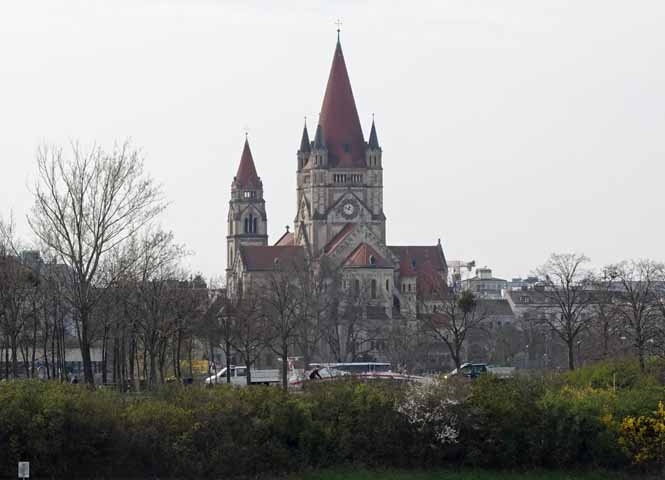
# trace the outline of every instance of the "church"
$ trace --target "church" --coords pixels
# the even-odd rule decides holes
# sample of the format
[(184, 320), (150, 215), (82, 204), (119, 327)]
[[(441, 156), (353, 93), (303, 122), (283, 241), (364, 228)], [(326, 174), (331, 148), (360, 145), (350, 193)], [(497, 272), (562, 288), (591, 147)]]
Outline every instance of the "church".
[[(363, 288), (368, 293), (364, 315), (370, 320), (387, 323), (395, 319), (413, 320), (419, 311), (429, 310), (446, 290), (448, 268), (440, 240), (429, 245), (389, 245), (386, 236), (386, 216), (383, 199), (383, 157), (376, 126), (373, 119), (368, 140), (364, 136), (338, 34), (337, 41), (317, 126), (312, 140), (305, 124), (295, 161), (297, 179), (296, 200), (297, 209), (292, 227), (271, 245), (267, 233), (267, 207), (263, 197), (263, 185), (246, 138), (239, 166), (231, 186), (231, 199), (229, 203), (227, 245), (227, 287), (232, 296), (251, 278), (259, 278), (272, 270), (278, 262), (306, 258), (311, 265), (325, 259), (343, 273), (347, 288)], [(394, 221), (409, 222), (408, 217)]]

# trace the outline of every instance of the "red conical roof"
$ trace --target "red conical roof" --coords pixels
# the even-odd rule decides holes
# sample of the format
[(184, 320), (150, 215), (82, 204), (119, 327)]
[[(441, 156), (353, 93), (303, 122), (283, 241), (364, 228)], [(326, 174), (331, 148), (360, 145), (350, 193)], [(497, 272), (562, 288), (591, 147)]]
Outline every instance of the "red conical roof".
[(246, 187), (249, 186), (258, 186), (260, 182), (254, 163), (247, 138), (246, 138), (238, 170), (234, 180), (238, 185)]
[(336, 47), (323, 102), (320, 118), (325, 144), (328, 149), (329, 164), (335, 167), (366, 167), (364, 137), (362, 131), (341, 46), (338, 40)]

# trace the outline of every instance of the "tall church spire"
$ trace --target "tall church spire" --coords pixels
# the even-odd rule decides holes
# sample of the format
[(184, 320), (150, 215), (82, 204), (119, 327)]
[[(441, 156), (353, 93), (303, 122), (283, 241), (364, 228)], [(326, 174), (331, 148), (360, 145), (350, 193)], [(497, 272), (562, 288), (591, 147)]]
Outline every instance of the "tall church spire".
[(341, 46), (338, 38), (322, 105), (320, 117), (320, 124), (323, 130), (324, 141), (329, 153), (329, 162), (334, 167), (365, 167), (365, 142)]
[(253, 159), (247, 138), (246, 138), (239, 166), (234, 181), (237, 185), (245, 187), (250, 186), (259, 186), (261, 182), (258, 176)]

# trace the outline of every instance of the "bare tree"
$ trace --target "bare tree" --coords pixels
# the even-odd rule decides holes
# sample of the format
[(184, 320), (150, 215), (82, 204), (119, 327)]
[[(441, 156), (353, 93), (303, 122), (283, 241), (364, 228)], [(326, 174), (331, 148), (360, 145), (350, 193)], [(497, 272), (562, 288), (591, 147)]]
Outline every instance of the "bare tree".
[(288, 387), (289, 357), (293, 352), (293, 347), (299, 326), (298, 322), (302, 318), (299, 314), (301, 296), (299, 295), (294, 277), (295, 272), (302, 268), (302, 259), (296, 258), (284, 258), (277, 261), (260, 286), (261, 290), (261, 312), (265, 315), (269, 338), (271, 338), (270, 347), (279, 356), (281, 363), (282, 386), (285, 391)]
[(658, 326), (660, 314), (659, 302), (660, 296), (659, 291), (662, 284), (665, 268), (663, 264), (649, 260), (631, 260), (606, 267), (607, 275), (616, 286), (613, 298), (614, 310), (622, 322), (625, 334), (631, 339), (639, 360), (640, 368), (644, 371), (646, 364), (645, 360), (648, 352), (649, 344), (655, 342), (658, 335)]
[(325, 290), (323, 299), (319, 305), (324, 306), (319, 311), (323, 314), (320, 318), (321, 334), (335, 361), (339, 362), (365, 360), (372, 350), (372, 345), (383, 340), (386, 333), (385, 324), (373, 321), (368, 315), (368, 308), (371, 303), (371, 280), (350, 272), (346, 272), (341, 268), (330, 268), (323, 284)]
[(594, 297), (591, 288), (594, 284), (592, 273), (584, 268), (589, 261), (586, 256), (579, 254), (552, 254), (546, 262), (535, 271), (543, 280), (544, 288), (542, 293), (548, 304), (552, 305), (551, 311), (542, 316), (542, 321), (566, 344), (568, 351), (568, 368), (573, 371), (575, 367), (575, 348), (577, 339), (583, 331), (588, 328), (593, 318), (588, 311)]
[(468, 337), (473, 332), (482, 330), (484, 321), (487, 317), (487, 312), (479, 306), (479, 302), (471, 291), (463, 290), (457, 285), (450, 288), (448, 295), (435, 305), (433, 305), (430, 311), (421, 311), (427, 309), (421, 308), (418, 318), (422, 328), (446, 346), (455, 365), (459, 369), (462, 363), (463, 348)]
[(185, 275), (179, 263), (186, 254), (184, 247), (174, 243), (172, 232), (157, 231), (147, 231), (139, 241), (133, 244), (139, 251), (128, 255), (132, 258), (136, 258), (133, 268), (136, 276), (133, 286), (132, 307), (137, 332), (144, 348), (148, 370), (147, 380), (150, 385), (164, 382), (167, 346), (174, 336), (178, 311), (176, 307), (178, 290), (187, 284)]
[(72, 291), (68, 297), (72, 305), (79, 330), (79, 343), (83, 362), (85, 382), (94, 383), (90, 352), (90, 315), (100, 293), (105, 291), (105, 285), (99, 284), (99, 267), (106, 254), (119, 245), (158, 215), (165, 207), (161, 189), (145, 174), (140, 152), (126, 142), (107, 153), (97, 146), (85, 152), (76, 142), (72, 146), (72, 159), (65, 159), (61, 148), (41, 147), (37, 153), (38, 178), (34, 190), (35, 203), (28, 220), (33, 231), (40, 240), (55, 252), (61, 262), (67, 265), (71, 274)]
[(9, 375), (9, 364), (11, 364), (11, 377), (18, 378), (18, 353), (21, 352), (26, 376), (34, 375), (34, 369), (37, 338), (40, 326), (37, 304), (39, 285), (39, 274), (21, 253), (15, 233), (15, 224), (12, 218), (8, 221), (0, 220), (0, 329), (5, 339), (7, 353), (11, 352), (10, 363), (6, 362), (5, 377)]
[(234, 309), (234, 314), (230, 316), (232, 323), (231, 327), (233, 332), (228, 339), (233, 349), (238, 353), (246, 367), (246, 382), (248, 386), (252, 383), (251, 370), (263, 351), (270, 343), (270, 326), (267, 322), (268, 318), (261, 309), (261, 297), (249, 286), (245, 286), (241, 296)]

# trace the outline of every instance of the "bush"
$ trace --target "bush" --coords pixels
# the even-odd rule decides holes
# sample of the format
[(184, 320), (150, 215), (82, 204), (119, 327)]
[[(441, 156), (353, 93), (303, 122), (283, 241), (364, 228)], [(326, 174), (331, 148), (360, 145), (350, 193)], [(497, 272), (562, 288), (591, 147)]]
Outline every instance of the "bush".
[(624, 418), (621, 424), (619, 432), (619, 444), (637, 465), (652, 466), (661, 468), (665, 467), (665, 404), (660, 402), (657, 410), (653, 416), (628, 417)]
[(543, 415), (542, 430), (542, 447), (540, 452), (543, 465), (553, 467), (561, 464), (572, 466), (590, 465), (608, 467), (614, 467), (624, 464), (626, 459), (617, 445), (616, 432), (612, 422), (616, 411), (617, 401), (617, 394), (611, 390), (588, 387), (565, 386), (560, 389), (552, 389), (547, 391), (539, 402), (539, 408)]
[(590, 386), (594, 388), (629, 389), (662, 384), (661, 380), (663, 365), (661, 361), (653, 360), (648, 362), (646, 373), (640, 370), (639, 362), (635, 359), (626, 359), (624, 360), (601, 362), (565, 373), (561, 376), (566, 384), (582, 387)]
[(466, 448), (465, 462), (472, 465), (506, 467), (537, 464), (540, 457), (540, 437), (542, 418), (538, 403), (545, 390), (545, 381), (541, 378), (525, 378), (499, 379), (493, 376), (480, 377), (474, 383), (471, 396), (467, 403), (459, 442)]
[(0, 384), (0, 403), (2, 410), (0, 416), (0, 476), (15, 476), (17, 461), (30, 461), (34, 472), (48, 472), (52, 476), (65, 477), (73, 474), (84, 475), (97, 475), (104, 470), (104, 460), (114, 456), (119, 445), (116, 418), (116, 413), (121, 403), (116, 395), (99, 392), (90, 392), (78, 386), (30, 381), (13, 381)]

